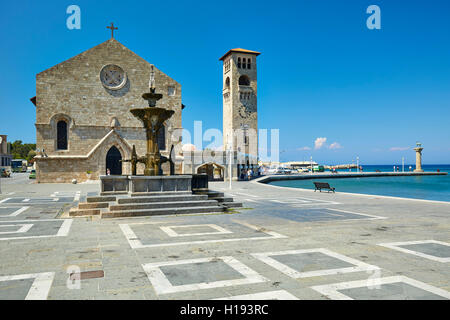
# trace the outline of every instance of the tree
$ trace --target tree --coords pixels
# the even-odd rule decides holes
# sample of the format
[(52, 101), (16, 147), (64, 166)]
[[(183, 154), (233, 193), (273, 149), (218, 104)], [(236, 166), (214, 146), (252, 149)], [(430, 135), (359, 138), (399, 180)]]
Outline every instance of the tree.
[(30, 150), (28, 153), (27, 158), (26, 156), (26, 160), (27, 160), (29, 164), (34, 163), (34, 158), (37, 154), (35, 150)]
[(12, 143), (13, 144), (9, 143), (10, 147), (10, 151), (13, 157), (13, 159), (25, 159), (29, 161), (30, 160), (36, 155), (35, 148), (36, 150), (36, 144), (22, 144), (22, 140), (17, 140)]

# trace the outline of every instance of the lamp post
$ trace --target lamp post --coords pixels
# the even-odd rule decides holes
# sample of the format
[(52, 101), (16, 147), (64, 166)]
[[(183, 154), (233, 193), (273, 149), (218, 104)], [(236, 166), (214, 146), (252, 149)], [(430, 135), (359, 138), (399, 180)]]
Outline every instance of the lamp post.
[(228, 139), (227, 147), (229, 154), (228, 166), (229, 174), (228, 172), (229, 178), (229, 188), (231, 191), (232, 187), (232, 165), (231, 167), (232, 159), (232, 147), (229, 138), (229, 134), (227, 134), (227, 141)]
[[(0, 195), (2, 193), (1, 188), (1, 178), (2, 178), (0, 175)], [(2, 143), (3, 141), (3, 139), (0, 135), (0, 148)], [(8, 154), (8, 151), (7, 152)]]

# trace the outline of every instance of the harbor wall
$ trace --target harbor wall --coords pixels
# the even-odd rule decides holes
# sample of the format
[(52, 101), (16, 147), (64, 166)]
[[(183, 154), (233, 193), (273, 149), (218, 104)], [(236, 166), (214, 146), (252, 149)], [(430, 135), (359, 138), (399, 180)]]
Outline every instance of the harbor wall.
[(366, 172), (360, 173), (354, 172), (356, 173), (335, 173), (331, 174), (327, 173), (303, 174), (297, 175), (298, 174), (284, 175), (274, 175), (264, 176), (255, 180), (256, 182), (265, 183), (269, 183), (273, 181), (290, 180), (296, 180), (319, 179), (328, 179), (351, 178), (378, 177), (395, 176), (419, 176), (442, 175), (447, 175), (447, 172)]

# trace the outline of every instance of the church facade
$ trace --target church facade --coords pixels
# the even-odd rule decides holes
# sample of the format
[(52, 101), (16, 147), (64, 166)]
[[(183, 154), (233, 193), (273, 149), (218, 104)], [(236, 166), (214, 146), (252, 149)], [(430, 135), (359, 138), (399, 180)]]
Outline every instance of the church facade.
[[(141, 122), (128, 111), (132, 108), (146, 106), (146, 101), (140, 96), (149, 90), (148, 84), (151, 68), (150, 64), (117, 41), (113, 38), (74, 57), (36, 75), (36, 97), (31, 99), (36, 108), (36, 143), (37, 147), (36, 168), (38, 182), (70, 182), (74, 179), (80, 182), (90, 179), (94, 180), (105, 174), (131, 174), (131, 165), (120, 160), (130, 159), (133, 144), (138, 154), (143, 156), (146, 152), (146, 133)], [(180, 144), (181, 140), (172, 141), (172, 131), (182, 128), (181, 119), (182, 107), (181, 98), (181, 85), (155, 67), (156, 92), (164, 95), (157, 105), (175, 111), (174, 115), (165, 123), (158, 140), (162, 155), (169, 156), (170, 146)], [(143, 174), (143, 164), (138, 164), (138, 174)], [(165, 163), (162, 168), (165, 173), (169, 171), (169, 164)], [(176, 165), (176, 173), (181, 173), (181, 164)]]

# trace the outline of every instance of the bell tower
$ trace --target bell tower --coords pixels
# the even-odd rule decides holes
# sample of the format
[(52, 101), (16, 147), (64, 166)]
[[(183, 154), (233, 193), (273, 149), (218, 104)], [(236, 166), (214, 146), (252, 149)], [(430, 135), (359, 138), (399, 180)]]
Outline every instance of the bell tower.
[(231, 147), (231, 150), (251, 155), (255, 157), (258, 157), (257, 112), (257, 68), (256, 57), (261, 53), (254, 51), (239, 48), (230, 50), (219, 59), (223, 62), (223, 131), (224, 151)]

